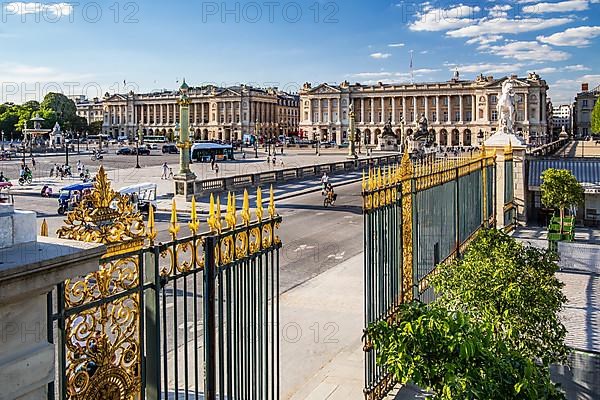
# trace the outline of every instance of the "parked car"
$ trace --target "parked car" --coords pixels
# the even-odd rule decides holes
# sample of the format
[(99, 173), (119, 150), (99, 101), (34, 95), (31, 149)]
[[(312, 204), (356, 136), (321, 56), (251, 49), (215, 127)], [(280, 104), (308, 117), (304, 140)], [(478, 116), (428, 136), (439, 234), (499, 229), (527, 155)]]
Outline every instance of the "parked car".
[(162, 145), (162, 153), (165, 154), (179, 154), (179, 151), (176, 145), (172, 144)]
[(118, 149), (116, 152), (117, 155), (129, 155), (134, 154), (133, 150), (132, 149), (127, 147), (125, 147)]
[(153, 144), (146, 144), (146, 148), (150, 150), (158, 150), (158, 145), (155, 143), (151, 143)]
[(136, 154), (137, 153), (140, 155), (150, 155), (150, 153), (151, 153), (149, 149), (144, 147), (137, 147), (139, 148), (134, 148), (132, 154)]

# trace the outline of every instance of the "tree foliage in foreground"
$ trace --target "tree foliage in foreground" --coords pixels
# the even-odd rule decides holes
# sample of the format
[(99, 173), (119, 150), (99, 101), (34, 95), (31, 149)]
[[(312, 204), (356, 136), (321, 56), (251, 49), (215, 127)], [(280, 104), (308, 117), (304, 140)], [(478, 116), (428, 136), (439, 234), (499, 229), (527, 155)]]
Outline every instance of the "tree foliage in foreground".
[(557, 316), (567, 298), (561, 293), (562, 283), (554, 276), (557, 269), (553, 253), (526, 246), (499, 230), (482, 230), (470, 245), (463, 258), (444, 266), (439, 266), (439, 273), (432, 281), (438, 298), (430, 305), (415, 303), (402, 305), (394, 320), (371, 325), (366, 333), (377, 350), (377, 362), (393, 374), (400, 383), (411, 382), (431, 391), (440, 399), (564, 399), (564, 394), (550, 379), (548, 364), (566, 361), (567, 349), (564, 342), (566, 330)]
[(544, 365), (557, 362), (561, 363), (566, 361), (567, 349), (564, 343), (566, 329), (559, 319), (559, 312), (567, 299), (561, 291), (563, 284), (554, 276), (558, 268), (552, 252), (528, 246), (498, 230), (483, 230), (471, 244), (463, 257), (445, 266), (439, 266), (439, 273), (433, 281), (438, 297), (437, 302), (450, 310), (459, 310), (469, 315), (476, 320), (492, 326), (496, 339), (505, 342), (510, 348), (536, 360), (541, 360)]
[(450, 311), (436, 304), (429, 306), (416, 302), (401, 306), (396, 323), (389, 324), (383, 321), (369, 327), (368, 334), (377, 350), (378, 357), (377, 362), (393, 374), (398, 381), (404, 384), (411, 381), (420, 387), (433, 392), (437, 398), (445, 400), (456, 399), (516, 399), (543, 399), (552, 400), (565, 398), (558, 386), (551, 382), (547, 369), (496, 339), (490, 324), (473, 321), (470, 317), (460, 311)]

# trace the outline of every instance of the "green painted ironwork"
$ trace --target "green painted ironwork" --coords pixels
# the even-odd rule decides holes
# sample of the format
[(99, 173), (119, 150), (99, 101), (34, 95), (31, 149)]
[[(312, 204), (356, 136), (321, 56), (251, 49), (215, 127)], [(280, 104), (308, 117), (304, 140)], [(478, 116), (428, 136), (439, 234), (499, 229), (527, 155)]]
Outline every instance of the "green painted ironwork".
[[(429, 283), (438, 265), (459, 256), (478, 230), (494, 224), (495, 198), (495, 154), (483, 150), (469, 158), (419, 161), (413, 161), (405, 154), (400, 165), (385, 169), (371, 170), (363, 175), (362, 189), (364, 221), (364, 256), (365, 328), (372, 323), (383, 320), (392, 320), (400, 304), (414, 300), (429, 303), (436, 297)], [(364, 347), (365, 355), (365, 400), (383, 400), (395, 384), (393, 377), (376, 363), (377, 353), (366, 336)]]
[[(219, 205), (211, 204), (208, 232), (199, 233), (196, 212), (192, 213), (189, 236), (178, 238), (179, 226), (174, 204), (169, 230), (173, 239), (165, 243), (155, 243), (153, 212), (146, 227), (149, 244), (103, 256), (97, 272), (85, 277), (76, 277), (59, 285), (48, 297), (48, 317), (52, 324), (48, 334), (57, 345), (58, 380), (50, 385), (49, 398), (62, 400), (137, 399), (266, 399), (279, 399), (279, 257), (282, 244), (275, 232), (283, 219), (276, 213), (272, 193), (266, 217), (263, 214), (261, 194), (257, 194), (256, 220), (251, 221), (246, 192), (239, 223), (234, 196), (230, 195), (227, 214), (222, 219)], [(127, 340), (126, 345), (117, 346), (122, 337)], [(130, 335), (123, 335), (123, 329), (130, 329)]]

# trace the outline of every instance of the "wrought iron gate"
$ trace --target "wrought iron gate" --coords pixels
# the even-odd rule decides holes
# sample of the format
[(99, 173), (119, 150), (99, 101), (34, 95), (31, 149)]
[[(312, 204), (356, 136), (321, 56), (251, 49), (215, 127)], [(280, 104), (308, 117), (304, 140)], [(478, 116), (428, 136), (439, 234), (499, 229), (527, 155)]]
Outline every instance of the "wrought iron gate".
[(49, 317), (57, 329), (49, 332), (49, 338), (57, 341), (58, 376), (56, 382), (49, 387), (49, 398), (81, 400), (108, 399), (217, 399), (279, 399), (279, 343), (277, 326), (279, 322), (279, 255), (281, 244), (276, 232), (282, 220), (276, 213), (272, 190), (265, 216), (259, 188), (252, 219), (248, 195), (245, 191), (241, 212), (236, 211), (236, 196), (229, 194), (223, 225), (219, 198), (211, 201), (207, 232), (201, 234), (194, 201), (190, 222), (186, 224), (191, 235), (179, 238), (181, 228), (174, 201), (169, 229), (171, 240), (167, 243), (155, 243), (157, 233), (152, 209), (147, 224), (131, 208), (126, 199), (113, 192), (102, 168), (94, 189), (67, 219), (67, 226), (58, 231), (60, 237), (105, 243), (109, 251), (102, 259), (98, 270), (84, 277), (76, 277), (61, 284), (48, 297)]
[[(368, 177), (363, 175), (362, 187), (364, 220), (364, 237), (365, 327), (376, 321), (391, 319), (395, 314), (399, 305), (417, 299), (426, 303), (434, 299), (433, 288), (429, 286), (430, 278), (436, 273), (436, 266), (458, 256), (480, 228), (494, 224), (495, 206), (495, 154), (483, 150), (467, 158), (411, 162), (406, 152), (399, 166), (369, 171)], [(376, 364), (376, 353), (367, 337), (364, 344), (365, 355), (365, 399), (383, 399), (396, 383), (388, 372)]]

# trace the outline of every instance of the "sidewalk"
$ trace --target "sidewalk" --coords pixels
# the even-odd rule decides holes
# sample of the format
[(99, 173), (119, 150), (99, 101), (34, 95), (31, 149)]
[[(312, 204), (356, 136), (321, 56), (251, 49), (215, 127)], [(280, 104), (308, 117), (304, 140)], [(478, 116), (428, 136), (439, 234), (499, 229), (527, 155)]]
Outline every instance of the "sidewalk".
[[(281, 394), (283, 399), (294, 400), (347, 400), (364, 398), (363, 390), (364, 382), (364, 356), (361, 339), (363, 327), (363, 253), (351, 258), (297, 287), (282, 294), (280, 298), (282, 335), (280, 360), (282, 381)], [(390, 394), (389, 399), (405, 400), (424, 398), (422, 394), (413, 388), (407, 388)]]

